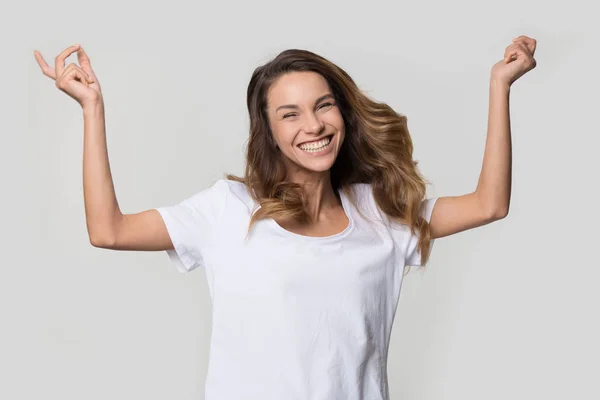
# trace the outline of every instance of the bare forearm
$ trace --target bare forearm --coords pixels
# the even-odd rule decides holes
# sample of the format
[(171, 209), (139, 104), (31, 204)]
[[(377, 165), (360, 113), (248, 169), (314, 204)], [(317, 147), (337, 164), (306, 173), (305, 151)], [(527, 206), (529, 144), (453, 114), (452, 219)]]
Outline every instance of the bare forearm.
[(84, 122), (83, 176), (83, 183), (86, 219), (88, 232), (91, 242), (95, 245), (100, 245), (114, 237), (114, 230), (117, 222), (122, 215), (117, 202), (109, 163), (106, 140), (104, 107), (103, 103), (83, 108)]
[(512, 156), (511, 137), (509, 106), (510, 88), (508, 84), (490, 79), (488, 128), (482, 168), (477, 187), (477, 193), (483, 207), (495, 216), (503, 217), (508, 213), (511, 191)]

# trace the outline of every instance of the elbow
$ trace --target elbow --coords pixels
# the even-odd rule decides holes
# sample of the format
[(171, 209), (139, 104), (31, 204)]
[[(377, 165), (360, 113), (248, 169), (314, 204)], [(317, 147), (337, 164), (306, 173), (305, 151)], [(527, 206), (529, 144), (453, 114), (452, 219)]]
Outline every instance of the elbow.
[(510, 197), (507, 198), (503, 196), (487, 194), (484, 194), (488, 192), (476, 191), (479, 206), (484, 218), (487, 222), (492, 222), (506, 218), (509, 212)]
[(93, 247), (100, 248), (110, 249), (114, 247), (114, 240), (110, 238), (106, 235), (102, 236), (103, 235), (97, 235), (89, 234), (89, 239), (90, 243)]
[(495, 221), (500, 220), (506, 218), (509, 212), (509, 207), (508, 206), (504, 206), (500, 207), (492, 207), (488, 213), (490, 220)]
[(89, 242), (93, 247), (110, 249), (114, 249), (117, 243), (118, 233), (118, 227), (117, 222), (114, 221), (110, 223), (98, 224), (90, 224), (88, 223), (87, 227)]

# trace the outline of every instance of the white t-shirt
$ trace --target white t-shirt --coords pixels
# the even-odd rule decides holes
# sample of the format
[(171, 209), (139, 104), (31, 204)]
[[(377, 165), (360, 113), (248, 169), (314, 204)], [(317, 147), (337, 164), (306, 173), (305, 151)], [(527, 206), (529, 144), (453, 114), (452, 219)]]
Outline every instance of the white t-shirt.
[[(353, 184), (352, 189), (361, 213), (354, 207), (343, 190), (339, 194), (350, 225), (342, 232), (328, 237), (309, 237), (287, 231), (271, 218), (258, 221), (246, 237), (249, 221), (255, 204), (242, 183), (221, 179), (208, 188), (175, 205), (157, 209), (164, 220), (175, 249), (167, 252), (174, 266), (183, 273), (202, 266), (205, 271), (212, 301), (212, 331), (208, 369), (205, 384), (205, 400), (385, 400), (389, 398), (387, 375), (388, 345), (405, 265), (420, 266), (420, 254), (417, 248), (417, 239), (406, 226), (391, 222), (377, 207), (369, 184)], [(421, 214), (429, 221), (437, 197), (422, 201)]]

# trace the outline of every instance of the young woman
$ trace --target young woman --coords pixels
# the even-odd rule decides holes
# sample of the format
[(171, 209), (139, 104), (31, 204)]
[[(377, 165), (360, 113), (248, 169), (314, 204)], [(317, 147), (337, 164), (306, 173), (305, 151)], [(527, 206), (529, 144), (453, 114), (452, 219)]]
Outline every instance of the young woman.
[[(535, 66), (536, 40), (520, 35), (506, 49), (503, 59), (491, 67), (489, 121), (483, 166), (476, 190), (461, 196), (424, 199), (427, 185), (417, 170), (405, 116), (363, 94), (345, 71), (322, 57), (305, 50), (287, 50), (254, 71), (247, 91), (250, 131), (244, 177), (229, 175), (180, 203), (135, 214), (121, 214), (115, 195), (106, 150), (103, 94), (85, 51), (76, 44), (58, 55), (51, 69), (36, 50), (35, 56), (44, 74), (56, 81), (56, 86), (79, 102), (84, 113), (84, 192), (87, 226), (91, 243), (98, 247), (125, 250), (166, 250), (174, 265), (182, 272), (204, 267), (213, 301), (213, 322), (209, 366), (205, 387), (206, 400), (220, 399), (388, 399), (387, 368), (388, 345), (405, 265), (423, 266), (428, 260), (434, 239), (491, 223), (508, 215), (511, 180), (511, 144), (509, 118), (510, 84)], [(65, 59), (77, 50), (79, 64), (65, 65)]]

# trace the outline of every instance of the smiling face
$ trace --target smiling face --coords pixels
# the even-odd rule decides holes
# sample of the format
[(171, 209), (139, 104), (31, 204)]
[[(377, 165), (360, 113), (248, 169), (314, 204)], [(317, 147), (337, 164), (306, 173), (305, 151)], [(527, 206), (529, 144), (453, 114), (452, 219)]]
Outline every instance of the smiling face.
[(293, 174), (300, 173), (322, 173), (328, 171), (334, 163), (345, 137), (344, 122), (339, 108), (326, 80), (320, 74), (313, 72), (291, 72), (279, 77), (267, 92), (267, 104), (269, 121), (276, 143), (283, 154), (289, 172)]

